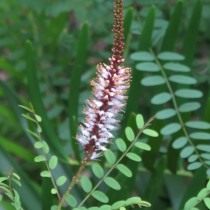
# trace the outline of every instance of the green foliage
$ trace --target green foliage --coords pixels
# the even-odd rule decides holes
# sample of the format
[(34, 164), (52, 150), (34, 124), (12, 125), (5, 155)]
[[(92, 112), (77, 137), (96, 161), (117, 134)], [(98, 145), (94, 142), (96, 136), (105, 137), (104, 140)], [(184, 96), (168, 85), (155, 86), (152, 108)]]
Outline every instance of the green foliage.
[(1, 192), (0, 197), (0, 201), (1, 203), (5, 196), (6, 197), (10, 200), (10, 204), (17, 210), (23, 210), (22, 205), (20, 199), (20, 197), (14, 186), (14, 185), (20, 187), (21, 187), (20, 177), (15, 173), (12, 173), (6, 177), (0, 177), (0, 190)]
[(51, 155), (50, 153), (50, 149), (47, 143), (43, 140), (42, 135), (42, 130), (41, 126), (42, 118), (38, 115), (36, 114), (34, 109), (32, 105), (30, 105), (30, 107), (28, 107), (21, 105), (20, 106), (25, 112), (26, 110), (26, 114), (23, 114), (23, 117), (32, 123), (32, 129), (36, 130), (32, 130), (28, 129), (28, 131), (35, 139), (34, 147), (37, 151), (38, 155), (34, 157), (34, 161), (37, 163), (44, 163), (46, 168), (40, 172), (40, 176), (44, 178), (50, 178), (53, 186), (50, 190), (51, 194), (56, 194), (58, 198), (60, 200), (60, 196), (59, 189), (57, 189), (66, 183), (67, 179), (65, 175), (61, 175), (55, 178), (54, 176), (54, 172), (53, 171), (57, 168), (58, 164), (58, 157), (55, 155)]
[[(82, 176), (80, 180), (80, 184), (83, 191), (87, 193), (83, 200), (78, 204), (78, 208), (79, 207), (83, 206), (86, 201), (91, 197), (102, 203), (108, 203), (110, 199), (104, 192), (100, 190), (100, 185), (104, 185), (109, 188), (117, 191), (121, 190), (121, 185), (119, 182), (112, 174), (114, 174), (116, 170), (128, 178), (132, 178), (132, 172), (129, 167), (123, 164), (122, 161), (127, 158), (132, 161), (136, 161), (138, 162), (142, 160), (137, 152), (140, 150), (143, 150), (147, 151), (151, 150), (150, 146), (146, 143), (140, 141), (139, 137), (143, 134), (155, 137), (159, 136), (156, 131), (147, 128), (150, 124), (151, 120), (144, 124), (144, 119), (139, 113), (136, 117), (136, 127), (140, 124), (142, 125), (139, 131), (135, 134), (131, 127), (127, 127), (125, 130), (126, 137), (126, 141), (122, 139), (116, 139), (115, 144), (116, 145), (115, 149), (119, 151), (120, 155), (117, 157), (115, 153), (113, 153), (110, 149), (106, 150), (104, 154), (106, 162), (104, 163), (109, 167), (105, 171), (102, 166), (97, 162), (93, 162), (90, 166), (94, 175), (99, 179), (94, 186), (90, 180), (87, 176)], [(137, 204), (140, 206), (145, 204), (140, 202)], [(134, 147), (138, 148), (138, 150), (133, 150)], [(146, 203), (145, 206), (146, 208)], [(116, 208), (111, 208), (114, 209)]]
[(197, 195), (197, 196), (191, 198), (185, 203), (184, 210), (185, 210), (200, 209), (198, 208), (200, 203), (203, 202), (204, 202), (205, 205), (207, 209), (210, 209), (210, 182), (209, 180), (205, 188), (201, 189), (200, 191)]
[[(132, 81), (127, 106), (123, 116), (121, 130), (116, 131), (114, 140), (109, 149), (100, 159), (87, 165), (73, 190), (65, 196), (66, 209), (92, 209), (113, 210), (137, 209), (146, 207), (151, 210), (162, 209), (183, 210), (185, 202), (191, 209), (208, 209), (209, 197), (206, 187), (195, 197), (187, 203), (188, 199), (193, 196), (204, 186), (206, 175), (210, 176), (210, 141), (209, 60), (209, 16), (210, 2), (205, 0), (180, 1), (132, 0), (125, 0), (124, 26), (126, 66), (132, 67)], [(0, 138), (0, 173), (2, 177), (14, 171), (21, 177), (21, 187), (12, 182), (12, 188), (8, 188), (11, 175), (1, 183), (6, 185), (12, 195), (8, 197), (3, 189), (3, 199), (0, 203), (0, 209), (11, 210), (15, 208), (35, 210), (46, 209), (58, 210), (58, 198), (63, 196), (79, 165), (84, 154), (75, 139), (78, 124), (82, 119), (83, 104), (90, 93), (89, 82), (95, 74), (96, 64), (107, 59), (110, 54), (112, 39), (111, 27), (112, 19), (111, 15), (112, 1), (102, 0), (90, 0), (55, 1), (41, 0), (34, 1), (28, 0), (0, 0), (0, 123), (1, 127)], [(156, 115), (152, 130), (146, 127), (142, 132), (142, 136), (136, 139), (138, 132), (144, 128), (145, 123), (141, 115), (134, 115), (141, 112), (146, 117)], [(25, 111), (17, 104), (25, 104), (30, 100), (35, 109), (24, 107)], [(77, 206), (88, 196), (84, 204), (91, 208)], [(153, 129), (162, 133), (159, 137)], [(135, 195), (140, 196), (150, 203), (144, 201)]]
[[(137, 153), (132, 150), (134, 146), (135, 147), (141, 150), (150, 151), (151, 149), (147, 143), (139, 141), (139, 137), (143, 134), (153, 137), (158, 137), (158, 133), (151, 129), (147, 128), (150, 124), (153, 119), (151, 119), (144, 124), (144, 119), (142, 115), (138, 114), (136, 117), (136, 126), (139, 130), (136, 135), (131, 127), (126, 127), (125, 132), (127, 143), (122, 139), (116, 139), (116, 147), (122, 154), (118, 157), (109, 149), (104, 152), (104, 156), (106, 160), (105, 164), (109, 165), (107, 171), (104, 171), (101, 165), (97, 163), (92, 163), (91, 166), (93, 173), (99, 179), (94, 186), (89, 177), (85, 176), (81, 176), (79, 182), (82, 189), (87, 194), (82, 201), (78, 203), (76, 198), (72, 194), (66, 193), (64, 194), (66, 203), (71, 207), (80, 207), (91, 197), (101, 203), (108, 203), (110, 199), (103, 191), (99, 190), (100, 185), (103, 184), (109, 188), (117, 191), (121, 190), (121, 185), (114, 177), (110, 176), (113, 171), (116, 170), (129, 178), (132, 177), (132, 173), (130, 169), (125, 165), (120, 162), (125, 158), (127, 158), (135, 162), (140, 162), (142, 161), (141, 157)], [(61, 175), (55, 179), (53, 172), (56, 168), (58, 164), (58, 160), (57, 156), (50, 154), (50, 150), (48, 145), (42, 138), (42, 129), (40, 125), (42, 118), (36, 114), (32, 106), (28, 107), (20, 105), (20, 107), (28, 113), (22, 115), (23, 117), (32, 123), (32, 127), (35, 127), (36, 131), (28, 130), (28, 132), (37, 140), (34, 144), (35, 149), (37, 150), (38, 154), (33, 160), (38, 163), (43, 162), (45, 163), (46, 168), (40, 172), (40, 176), (44, 178), (50, 178), (53, 186), (50, 190), (51, 194), (57, 194), (58, 202), (60, 201), (61, 197), (59, 190), (59, 187), (63, 186), (67, 181), (67, 177), (65, 175)], [(134, 198), (130, 198), (125, 202), (121, 203), (113, 204), (111, 209), (117, 209), (117, 204), (120, 207), (134, 205), (149, 207), (150, 204), (141, 200), (140, 197), (137, 202)], [(74, 182), (74, 179), (71, 180)]]
[[(187, 159), (189, 163), (188, 170), (196, 170), (202, 166), (206, 167), (208, 173), (209, 166), (208, 161), (202, 154), (203, 151), (208, 152), (209, 145), (204, 140), (210, 140), (210, 133), (201, 130), (205, 129), (209, 129), (209, 123), (202, 121), (194, 121), (190, 120), (185, 122), (181, 112), (189, 113), (196, 110), (202, 105), (194, 100), (201, 98), (203, 94), (200, 90), (185, 88), (187, 86), (197, 84), (197, 80), (190, 75), (189, 67), (181, 63), (184, 59), (183, 55), (173, 52), (162, 52), (157, 55), (152, 52), (141, 52), (141, 54), (146, 54), (146, 59), (142, 56), (134, 60), (141, 62), (136, 65), (137, 70), (150, 73), (151, 75), (146, 77), (141, 80), (141, 84), (148, 87), (159, 86), (165, 85), (166, 87), (163, 92), (155, 94), (151, 99), (151, 103), (155, 105), (165, 105), (166, 108), (157, 111), (156, 118), (160, 120), (173, 119), (171, 122), (161, 128), (160, 133), (167, 138), (177, 133), (182, 136), (175, 138), (172, 145), (174, 149), (180, 149), (180, 157)], [(156, 71), (148, 71), (147, 65), (145, 66), (145, 61), (149, 57), (153, 58), (153, 62), (149, 61), (149, 65), (155, 66)], [(186, 99), (192, 99), (194, 101), (189, 103)], [(201, 140), (202, 142), (196, 144), (196, 140)], [(178, 104), (179, 100), (183, 104)], [(178, 119), (174, 119), (175, 115)], [(130, 58), (133, 58), (132, 54)], [(178, 98), (184, 98), (181, 100)]]

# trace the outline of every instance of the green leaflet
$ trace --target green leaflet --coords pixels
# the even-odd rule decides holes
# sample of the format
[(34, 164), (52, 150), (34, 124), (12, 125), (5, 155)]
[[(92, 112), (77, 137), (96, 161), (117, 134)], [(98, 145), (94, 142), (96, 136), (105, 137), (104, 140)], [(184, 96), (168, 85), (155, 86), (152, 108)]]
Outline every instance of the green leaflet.
[(191, 128), (200, 129), (205, 129), (203, 130), (207, 129), (210, 129), (210, 123), (203, 121), (189, 121), (185, 123), (187, 127)]
[(121, 152), (124, 152), (127, 148), (127, 146), (123, 139), (119, 138), (115, 140), (115, 143), (118, 148)]
[(187, 144), (188, 140), (187, 138), (183, 136), (184, 137), (180, 137), (175, 140), (172, 145), (174, 147), (172, 148), (179, 149), (183, 147)]
[(111, 177), (106, 177), (104, 180), (105, 184), (109, 186), (111, 188), (115, 190), (120, 190), (121, 188), (121, 187), (118, 181), (115, 179)]
[(156, 95), (152, 97), (151, 102), (152, 104), (159, 105), (163, 104), (169, 101), (169, 99), (170, 101), (172, 97), (170, 93), (166, 92), (162, 92), (164, 93), (159, 93)]
[(190, 146), (186, 146), (188, 147), (183, 148), (180, 153), (180, 156), (183, 158), (187, 158), (191, 155), (192, 155), (195, 149), (193, 148), (195, 147)]
[(176, 72), (185, 73), (190, 72), (190, 68), (188, 66), (181, 63), (175, 62), (168, 62), (163, 65), (164, 69), (174, 72)]
[(151, 72), (158, 72), (160, 69), (158, 65), (152, 62), (143, 62), (145, 63), (140, 63), (136, 65), (136, 69), (140, 71)]
[(176, 110), (175, 110), (171, 108), (167, 108), (165, 109), (164, 109), (156, 113), (156, 118), (160, 120), (162, 120), (170, 118), (176, 115)]
[(190, 112), (195, 111), (201, 107), (201, 104), (198, 102), (189, 102), (187, 103), (181, 104), (179, 107), (179, 111), (184, 113), (185, 112)]
[(202, 92), (198, 90), (188, 89), (180, 89), (176, 91), (175, 94), (177, 97), (185, 98), (187, 99), (191, 99), (191, 98), (193, 99), (200, 98), (204, 95), (203, 94)]
[(161, 60), (166, 61), (181, 61), (185, 59), (186, 58), (182, 55), (178, 53), (174, 52), (162, 52), (158, 54), (158, 58)]
[(135, 61), (145, 61), (149, 62), (150, 61), (154, 61), (155, 59), (155, 58), (150, 52), (144, 51), (139, 51), (141, 52), (136, 52), (130, 55), (132, 56), (130, 58)]
[(165, 84), (165, 81), (163, 77), (161, 76), (148, 76), (141, 80), (141, 84), (145, 86), (156, 86)]
[(104, 170), (103, 167), (101, 167), (99, 163), (94, 163), (92, 164), (91, 165), (92, 171), (94, 175), (98, 178), (102, 178), (104, 174)]
[(94, 191), (91, 195), (93, 196), (91, 197), (95, 197), (94, 198), (102, 203), (108, 203), (109, 199), (106, 195), (106, 194), (100, 191)]
[(132, 177), (132, 172), (127, 166), (122, 164), (118, 164), (116, 167), (119, 171), (127, 177)]
[(90, 179), (86, 176), (82, 176), (80, 180), (80, 182), (82, 189), (86, 192), (90, 192), (92, 188), (92, 183)]
[(130, 127), (126, 127), (125, 132), (125, 134), (127, 138), (129, 141), (133, 141), (135, 137), (135, 135), (132, 128)]
[(181, 129), (181, 125), (178, 123), (171, 123), (167, 125), (162, 128), (160, 132), (161, 132), (162, 135), (171, 135), (177, 132)]
[(180, 75), (173, 75), (169, 77), (169, 80), (175, 83), (186, 85), (193, 85), (197, 83), (197, 80), (192, 77), (188, 76)]

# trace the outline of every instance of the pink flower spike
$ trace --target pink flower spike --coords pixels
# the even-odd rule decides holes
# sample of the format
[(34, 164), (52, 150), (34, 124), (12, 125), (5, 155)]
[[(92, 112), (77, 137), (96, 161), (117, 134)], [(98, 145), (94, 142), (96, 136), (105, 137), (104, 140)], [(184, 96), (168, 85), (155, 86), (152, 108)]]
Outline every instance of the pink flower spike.
[(114, 0), (114, 24), (113, 28), (114, 36), (114, 42), (112, 50), (112, 55), (109, 59), (109, 64), (104, 64), (102, 63), (97, 66), (97, 74), (95, 79), (91, 83), (93, 96), (87, 101), (86, 107), (84, 110), (85, 122), (80, 125), (79, 131), (77, 135), (77, 139), (83, 147), (85, 152), (85, 157), (88, 159), (95, 159), (100, 156), (101, 152), (106, 151), (106, 146), (110, 141), (113, 136), (112, 132), (118, 128), (119, 123), (118, 118), (120, 113), (122, 113), (124, 108), (126, 104), (127, 96), (127, 92), (130, 86), (130, 68), (124, 67), (123, 64), (124, 60), (123, 55), (124, 45), (123, 38), (123, 0)]

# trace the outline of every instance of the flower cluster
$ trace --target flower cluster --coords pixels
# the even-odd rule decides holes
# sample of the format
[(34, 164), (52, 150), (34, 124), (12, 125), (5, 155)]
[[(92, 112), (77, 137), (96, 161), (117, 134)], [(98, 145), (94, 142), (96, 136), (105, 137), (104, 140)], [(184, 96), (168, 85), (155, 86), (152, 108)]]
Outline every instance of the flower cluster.
[(130, 69), (123, 66), (124, 59), (123, 58), (123, 50), (124, 46), (123, 39), (123, 25), (122, 0), (115, 0), (114, 15), (114, 43), (112, 51), (113, 53), (108, 65), (103, 63), (97, 66), (97, 75), (95, 79), (91, 83), (93, 96), (87, 101), (86, 107), (84, 111), (85, 117), (85, 121), (80, 125), (80, 129), (77, 136), (77, 140), (81, 143), (83, 147), (87, 157), (90, 159), (94, 159), (98, 157), (102, 151), (106, 150), (106, 146), (107, 144), (113, 136), (112, 131), (118, 128), (119, 120), (118, 118), (124, 107), (125, 107), (127, 96), (126, 94), (130, 84)]

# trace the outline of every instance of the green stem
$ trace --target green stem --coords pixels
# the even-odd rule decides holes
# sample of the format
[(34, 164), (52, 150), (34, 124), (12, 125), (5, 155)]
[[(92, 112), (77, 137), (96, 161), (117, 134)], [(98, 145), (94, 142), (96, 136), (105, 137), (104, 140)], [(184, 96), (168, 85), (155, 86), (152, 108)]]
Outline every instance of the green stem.
[(75, 185), (76, 185), (79, 180), (79, 179), (81, 175), (81, 174), (85, 168), (88, 163), (89, 163), (90, 159), (89, 157), (85, 157), (81, 163), (81, 165), (76, 174), (74, 175), (76, 176), (73, 176), (72, 180), (69, 185), (67, 189), (61, 198), (58, 205), (57, 210), (61, 210), (62, 207), (65, 202), (65, 199), (68, 194), (70, 194), (70, 193)]
[[(50, 174), (50, 178), (53, 186), (56, 190), (56, 194), (58, 198), (59, 201), (61, 198), (59, 191), (54, 178), (52, 171), (50, 169), (47, 159), (43, 162), (45, 162), (45, 165)], [(31, 110), (32, 108), (31, 113), (32, 113), (34, 118), (33, 118), (37, 128), (40, 127), (40, 125), (38, 121), (37, 120), (36, 114), (34, 109), (32, 106)], [(37, 140), (41, 142), (43, 141), (42, 138), (41, 129), (40, 131), (37, 129)]]

